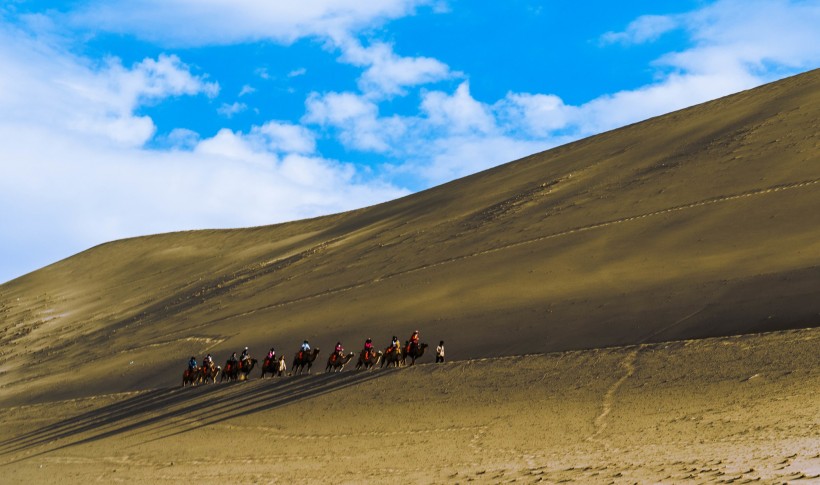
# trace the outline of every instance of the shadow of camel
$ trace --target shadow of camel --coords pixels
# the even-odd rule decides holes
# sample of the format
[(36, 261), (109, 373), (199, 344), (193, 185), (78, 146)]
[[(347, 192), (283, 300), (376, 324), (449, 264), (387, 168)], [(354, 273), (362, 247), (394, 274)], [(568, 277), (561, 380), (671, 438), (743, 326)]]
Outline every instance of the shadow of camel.
[(48, 452), (92, 442), (121, 434), (160, 433), (160, 436), (146, 441), (166, 438), (234, 418), (274, 409), (353, 386), (388, 374), (392, 371), (362, 373), (358, 372), (292, 377), (273, 382), (261, 379), (213, 386), (201, 386), (190, 388), (179, 387), (150, 390), (140, 394), (23, 434), (0, 444), (0, 456), (12, 454), (51, 444), (47, 449), (34, 454), (27, 455), (25, 459)]

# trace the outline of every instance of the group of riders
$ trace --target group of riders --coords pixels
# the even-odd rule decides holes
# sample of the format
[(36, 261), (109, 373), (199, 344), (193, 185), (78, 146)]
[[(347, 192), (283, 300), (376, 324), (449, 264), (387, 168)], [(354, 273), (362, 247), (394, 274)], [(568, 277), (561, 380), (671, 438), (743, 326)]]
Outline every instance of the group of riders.
[[(404, 352), (407, 353), (415, 346), (417, 347), (419, 343), (419, 331), (415, 330), (405, 345)], [(364, 360), (369, 360), (375, 352), (371, 337), (364, 342), (363, 355)], [(386, 351), (387, 354), (394, 352), (402, 353), (402, 348), (398, 338), (393, 335), (391, 342)], [(341, 342), (337, 342), (333, 353), (330, 357), (331, 363), (344, 356), (344, 349)], [(310, 348), (307, 340), (305, 340), (302, 345), (300, 352), (309, 352)]]
[[(238, 358), (235, 351), (227, 361), (223, 371), (227, 374), (245, 371), (249, 372), (252, 367), (249, 348), (245, 347)], [(388, 355), (394, 352), (398, 355), (410, 353), (413, 348), (419, 348), (419, 331), (415, 330), (403, 347), (397, 337), (393, 336), (390, 344), (384, 354)], [(374, 348), (372, 338), (367, 338), (362, 353), (364, 360), (370, 360), (377, 352)], [(201, 370), (203, 374), (213, 370), (216, 366), (210, 353), (203, 358)], [(344, 348), (341, 342), (337, 342), (333, 353), (330, 357), (330, 363), (344, 357)], [(304, 340), (296, 357), (301, 360), (312, 351), (308, 340)], [(275, 349), (271, 347), (265, 358), (265, 368), (283, 357), (277, 357)], [(193, 373), (200, 371), (196, 358), (192, 355), (188, 363), (188, 372)], [(443, 360), (443, 342), (441, 342), (440, 351)], [(438, 359), (439, 349), (437, 349), (437, 363)]]
[[(228, 374), (233, 370), (242, 370), (243, 368), (247, 368), (251, 358), (249, 352), (249, 348), (245, 347), (238, 359), (236, 352), (233, 352), (227, 361), (225, 370)], [(202, 370), (207, 371), (214, 368), (216, 364), (209, 352), (203, 359), (202, 364)], [(188, 372), (196, 372), (199, 368), (195, 356), (191, 356), (188, 363)]]

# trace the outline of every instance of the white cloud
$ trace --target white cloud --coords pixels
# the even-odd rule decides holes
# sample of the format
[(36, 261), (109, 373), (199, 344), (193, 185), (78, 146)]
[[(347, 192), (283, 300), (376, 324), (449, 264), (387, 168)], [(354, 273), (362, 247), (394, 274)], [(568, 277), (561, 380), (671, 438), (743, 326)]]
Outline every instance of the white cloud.
[(343, 53), (341, 60), (359, 67), (367, 67), (359, 79), (359, 88), (365, 93), (378, 96), (406, 95), (406, 87), (413, 87), (455, 77), (462, 74), (451, 72), (447, 65), (435, 59), (427, 57), (403, 57), (396, 54), (392, 45), (381, 42), (376, 42), (367, 47), (363, 47), (357, 40), (348, 37), (336, 40)]
[(266, 144), (269, 150), (277, 152), (281, 152), (297, 154), (313, 154), (316, 150), (316, 145), (315, 136), (305, 127), (283, 122), (271, 121), (256, 129), (257, 132), (265, 138)]
[[(419, 6), (428, 5), (437, 13), (447, 12), (447, 3), (437, 0), (384, 0), (363, 2), (359, 0), (313, 0), (299, 3), (259, 0), (236, 2), (228, 0), (195, 1), (191, 0), (93, 0), (68, 15), (68, 24), (103, 31), (133, 34), (149, 40), (173, 46), (225, 45), (265, 39), (287, 44), (306, 37), (323, 39), (342, 51), (341, 61), (366, 68), (359, 80), (360, 89), (375, 96), (405, 95), (405, 88), (450, 78), (461, 74), (451, 72), (447, 65), (431, 57), (406, 57), (395, 54), (393, 46), (380, 41), (364, 48), (355, 37), (359, 32), (390, 20), (412, 14)], [(288, 77), (305, 75), (306, 69), (291, 70)], [(266, 80), (271, 76), (262, 69), (258, 74)]]
[(773, 1), (751, 0), (747, 1), (725, 0), (683, 16), (683, 24), (695, 43), (694, 47), (681, 52), (671, 53), (661, 59), (659, 63), (697, 74), (723, 72), (744, 71), (768, 80), (767, 70), (781, 76), (782, 69), (803, 69), (816, 67), (820, 61), (820, 2), (806, 2), (779, 0)]
[[(635, 89), (602, 96), (577, 107), (578, 112), (567, 125), (581, 136), (603, 131), (753, 87), (805, 69), (816, 67), (820, 61), (820, 9), (819, 2), (740, 0), (723, 0), (689, 13), (676, 15), (668, 24), (656, 18), (648, 23), (643, 16), (631, 24), (624, 35), (634, 42), (652, 40), (650, 24), (661, 26), (653, 31), (658, 33), (668, 27), (684, 29), (693, 42), (690, 48), (664, 55), (654, 64), (671, 72), (661, 76), (658, 82)], [(647, 28), (640, 34), (636, 25), (643, 25)]]
[(464, 135), (449, 135), (434, 139), (426, 143), (409, 147), (407, 155), (411, 163), (401, 169), (425, 180), (429, 183), (441, 183), (452, 180), (474, 173), (550, 148), (551, 146), (542, 141), (525, 139), (499, 134), (487, 136), (466, 134)]
[(95, 65), (47, 43), (42, 42), (0, 23), (0, 63), (3, 67), (3, 74), (0, 78), (0, 121), (17, 123), (46, 124), (55, 129), (68, 130), (82, 136), (93, 135), (109, 142), (131, 146), (141, 146), (153, 135), (155, 128), (150, 118), (133, 114), (137, 106), (172, 96), (204, 94), (211, 97), (218, 92), (218, 86), (192, 74), (178, 57), (161, 55), (156, 59), (146, 59), (126, 69), (117, 58), (110, 58), (100, 65)]
[(511, 131), (522, 130), (529, 135), (535, 137), (542, 137), (549, 136), (552, 132), (564, 129), (581, 118), (577, 107), (567, 106), (559, 96), (552, 95), (521, 93), (508, 93), (506, 97), (495, 104), (494, 109), (501, 124)]
[(178, 149), (189, 150), (194, 148), (199, 142), (201, 138), (198, 133), (188, 129), (180, 128), (175, 128), (166, 136), (164, 141), (170, 146)]
[(336, 93), (332, 92), (323, 94), (313, 93), (309, 96), (306, 102), (306, 114), (301, 121), (305, 122), (338, 129), (339, 137), (342, 142), (352, 148), (365, 151), (382, 152), (389, 151), (394, 145), (393, 141), (400, 138), (405, 129), (405, 123), (398, 117), (383, 118), (379, 116), (378, 107), (376, 103), (366, 97), (352, 93)]
[(650, 15), (646, 15), (638, 18), (629, 24), (624, 32), (607, 32), (600, 37), (603, 44), (621, 43), (626, 44), (639, 44), (656, 40), (664, 34), (679, 27), (680, 23), (676, 16)]
[(304, 75), (308, 72), (306, 68), (299, 68), (289, 72), (287, 76), (290, 78), (297, 77)]
[(440, 91), (424, 92), (417, 116), (400, 116), (380, 117), (377, 104), (364, 95), (345, 93), (314, 94), (310, 97), (304, 122), (317, 124), (336, 131), (340, 140), (352, 149), (385, 153), (404, 162), (392, 168), (393, 174), (421, 180), (423, 185), (442, 183), (547, 148), (544, 141), (518, 138), (505, 134), (497, 122), (493, 107), (478, 101), (471, 96), (468, 83), (464, 82), (450, 94)]
[(602, 43), (613, 43), (636, 44), (654, 41), (667, 32), (680, 29), (685, 31), (691, 38), (693, 46), (682, 51), (670, 53), (658, 60), (658, 65), (675, 67), (689, 73), (700, 74), (739, 70), (762, 73), (772, 67), (768, 63), (789, 68), (807, 68), (816, 66), (820, 59), (818, 45), (820, 38), (820, 3), (812, 1), (776, 0), (721, 0), (689, 13), (670, 15), (650, 15), (642, 16), (631, 22), (623, 32), (607, 32), (601, 36)]
[(216, 111), (221, 115), (227, 118), (231, 118), (235, 115), (244, 111), (247, 109), (247, 105), (243, 103), (235, 102), (231, 104), (223, 103)]
[(428, 184), (440, 183), (544, 149), (746, 89), (817, 65), (820, 59), (820, 6), (815, 2), (744, 2), (729, 0), (718, 2), (693, 12), (672, 17), (643, 17), (630, 24), (623, 36), (611, 36), (610, 40), (627, 43), (648, 42), (673, 28), (684, 29), (691, 39), (691, 47), (661, 57), (654, 64), (659, 68), (657, 81), (637, 88), (599, 96), (581, 104), (568, 105), (556, 94), (510, 92), (502, 99), (489, 103), (474, 99), (465, 81), (454, 92), (424, 91), (417, 115), (380, 117), (378, 100), (367, 93), (312, 95), (308, 103), (308, 114), (304, 120), (337, 131), (340, 140), (351, 148), (388, 154), (404, 163), (394, 168), (397, 173), (417, 175)]
[(432, 3), (431, 0), (386, 0), (372, 1), (350, 0), (311, 0), (300, 2), (257, 0), (236, 1), (225, 0), (94, 0), (87, 2), (65, 20), (72, 25), (111, 32), (134, 34), (142, 38), (168, 45), (183, 45), (188, 46), (220, 44), (224, 45), (266, 39), (287, 43), (306, 37), (332, 38), (410, 14), (419, 6)]
[(495, 130), (495, 119), (487, 106), (474, 99), (470, 94), (468, 82), (463, 82), (456, 90), (452, 96), (442, 92), (429, 92), (424, 95), (421, 105), (421, 110), (426, 116), (429, 123), (447, 130), (449, 132), (458, 134), (475, 133), (492, 134)]
[[(148, 149), (143, 146), (152, 135), (155, 126), (150, 117), (134, 114), (143, 106), (172, 96), (216, 94), (217, 85), (191, 73), (178, 57), (168, 56), (146, 59), (127, 68), (113, 58), (99, 65), (0, 24), (0, 140), (3, 175), (0, 179), (0, 206), (5, 208), (0, 236), (0, 252), (10, 261), (21, 261), (20, 265), (2, 264), (0, 280), (31, 270), (101, 242), (124, 237), (186, 229), (259, 225), (309, 217), (361, 207), (404, 195), (408, 192), (382, 180), (364, 179), (354, 166), (317, 156), (314, 135), (306, 128), (286, 122), (269, 122), (243, 133), (226, 129), (205, 140), (192, 131), (179, 127), (158, 143), (169, 149)], [(32, 260), (32, 248), (42, 248), (39, 259)]]
[(246, 84), (247, 85), (243, 85), (242, 89), (240, 90), (239, 97), (240, 97), (254, 93), (256, 90), (255, 88), (251, 86)]

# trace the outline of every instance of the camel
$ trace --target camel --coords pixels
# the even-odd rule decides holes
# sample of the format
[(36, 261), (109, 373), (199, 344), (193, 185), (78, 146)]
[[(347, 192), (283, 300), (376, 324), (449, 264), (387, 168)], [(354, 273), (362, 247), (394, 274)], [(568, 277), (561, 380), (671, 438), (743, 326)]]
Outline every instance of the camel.
[(409, 356), (412, 359), (409, 365), (411, 366), (414, 365), (416, 359), (421, 357), (428, 346), (428, 344), (424, 343), (420, 343), (418, 344), (411, 344), (408, 350), (402, 358), (402, 365), (406, 365), (406, 360)]
[(301, 374), (303, 369), (307, 366), (307, 373), (310, 374), (313, 361), (315, 360), (319, 353), (319, 348), (315, 348), (310, 352), (306, 354), (302, 352), (297, 352), (295, 356), (293, 361), (291, 375), (296, 374), (298, 369), (298, 374)]
[(200, 368), (199, 377), (198, 382), (207, 383), (209, 382), (214, 383), (216, 382), (216, 377), (220, 374), (221, 370), (221, 366), (216, 366), (212, 361), (208, 366), (204, 365)]
[(353, 352), (346, 354), (348, 355), (340, 356), (335, 352), (329, 356), (326, 369), (326, 372), (330, 372), (331, 370), (335, 372), (341, 372), (344, 366), (354, 357), (355, 353)]
[(272, 362), (266, 358), (262, 367), (262, 372), (261, 377), (264, 378), (267, 372), (273, 376), (283, 376), (287, 368), (284, 356), (281, 356), (277, 359), (276, 357)]
[(258, 360), (253, 358), (247, 359), (247, 364), (243, 364), (241, 360), (238, 367), (238, 373), (242, 375), (241, 379), (246, 381), (252, 370), (258, 362)]
[(369, 351), (365, 350), (362, 350), (355, 368), (357, 370), (362, 368), (366, 369), (370, 369), (374, 368), (381, 361), (383, 354), (382, 350), (377, 352), (373, 350)]
[(183, 387), (189, 384), (192, 385), (196, 385), (199, 379), (200, 375), (198, 367), (197, 369), (186, 369), (183, 374), (182, 379), (182, 385)]
[(222, 370), (220, 377), (220, 382), (221, 382), (227, 379), (229, 381), (234, 381), (238, 379), (238, 361), (235, 366), (229, 359), (226, 364)]
[(248, 376), (257, 363), (257, 359), (252, 358), (247, 360), (248, 364), (243, 366), (242, 361), (237, 362), (236, 366), (231, 365), (231, 361), (227, 361), (224, 369), (221, 374), (220, 381), (221, 382), (226, 379), (230, 381), (234, 381), (242, 379), (247, 379)]
[(388, 367), (393, 366), (398, 367), (402, 364), (403, 360), (403, 353), (401, 348), (397, 349), (390, 345), (383, 353), (381, 361), (380, 368)]

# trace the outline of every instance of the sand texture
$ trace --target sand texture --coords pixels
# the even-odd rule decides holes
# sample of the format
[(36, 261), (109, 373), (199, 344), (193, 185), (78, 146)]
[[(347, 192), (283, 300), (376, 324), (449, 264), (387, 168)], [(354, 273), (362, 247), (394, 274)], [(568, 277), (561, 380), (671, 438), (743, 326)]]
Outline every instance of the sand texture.
[(64, 483), (116, 482), (231, 483), (394, 483), (399, 477), (407, 483), (785, 483), (818, 483), (820, 474), (820, 328), (775, 333), (559, 353), (424, 364), (409, 368), (251, 380), (232, 384), (161, 388), (52, 403), (11, 407), (0, 410), (0, 476), (9, 483), (40, 483), (57, 476)]
[[(395, 201), (337, 215), (257, 228), (173, 233), (109, 242), (0, 286), (0, 477), (37, 483), (59, 477), (67, 482), (172, 480), (191, 483), (327, 481), (492, 482), (510, 481), (651, 482), (711, 481), (729, 483), (811, 480), (818, 474), (818, 327), (820, 315), (820, 69), (550, 150)], [(247, 345), (258, 359), (271, 345), (290, 359), (303, 338), (319, 348), (318, 371), (337, 340), (356, 352), (368, 336), (382, 349), (394, 334), (404, 341), (415, 328), (431, 347), (445, 339), (450, 364), (435, 367), (430, 351), (412, 368), (261, 381), (256, 369), (248, 382), (181, 389), (179, 380), (187, 358), (211, 352), (219, 363)]]

